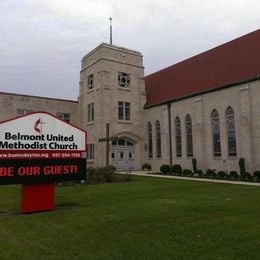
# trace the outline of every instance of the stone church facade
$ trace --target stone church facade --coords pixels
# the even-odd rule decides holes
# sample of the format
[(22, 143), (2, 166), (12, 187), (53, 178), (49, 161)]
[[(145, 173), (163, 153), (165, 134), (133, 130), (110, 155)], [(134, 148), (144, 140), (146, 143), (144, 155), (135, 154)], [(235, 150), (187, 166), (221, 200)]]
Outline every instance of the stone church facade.
[(106, 142), (100, 142), (106, 137), (108, 125), (110, 141), (108, 148), (109, 164), (115, 165), (119, 170), (140, 170), (144, 163), (149, 163), (153, 170), (158, 170), (162, 164), (180, 164), (184, 168), (192, 169), (192, 157), (197, 159), (198, 168), (205, 170), (209, 168), (227, 171), (239, 169), (238, 162), (239, 158), (245, 158), (246, 170), (250, 172), (260, 169), (260, 97), (260, 30), (251, 33), (145, 77), (142, 54), (136, 51), (103, 43), (82, 58), (81, 66), (78, 101), (63, 100), (8, 93), (0, 93), (0, 121), (34, 111), (47, 111), (86, 130), (88, 134), (88, 166), (101, 166), (105, 165), (107, 153), (106, 148)]

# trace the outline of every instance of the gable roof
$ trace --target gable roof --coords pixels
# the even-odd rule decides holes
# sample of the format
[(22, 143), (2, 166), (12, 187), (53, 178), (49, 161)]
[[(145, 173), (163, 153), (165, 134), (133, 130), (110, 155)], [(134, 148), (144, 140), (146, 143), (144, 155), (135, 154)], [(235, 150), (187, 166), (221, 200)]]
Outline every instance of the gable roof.
[(145, 82), (147, 97), (147, 102), (145, 107), (150, 107), (202, 93), (214, 90), (255, 78), (259, 78), (260, 72), (260, 30), (255, 31), (200, 54), (145, 77)]

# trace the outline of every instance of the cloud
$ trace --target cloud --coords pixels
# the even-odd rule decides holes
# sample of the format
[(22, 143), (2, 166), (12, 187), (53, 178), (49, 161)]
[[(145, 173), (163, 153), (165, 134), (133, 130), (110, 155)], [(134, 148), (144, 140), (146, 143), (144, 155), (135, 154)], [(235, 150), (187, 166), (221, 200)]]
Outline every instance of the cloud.
[(80, 60), (83, 56), (102, 42), (109, 42), (109, 16), (113, 17), (113, 39), (114, 44), (141, 51), (144, 56), (145, 73), (148, 74), (173, 64), (177, 62), (257, 29), (260, 23), (260, 17), (258, 13), (260, 2), (256, 0), (213, 0), (209, 1), (195, 0), (142, 0), (136, 1), (128, 0), (124, 1), (112, 0), (54, 0), (11, 0), (0, 2), (0, 49), (1, 53), (0, 66), (0, 91), (14, 92), (62, 98), (77, 99), (80, 64)]

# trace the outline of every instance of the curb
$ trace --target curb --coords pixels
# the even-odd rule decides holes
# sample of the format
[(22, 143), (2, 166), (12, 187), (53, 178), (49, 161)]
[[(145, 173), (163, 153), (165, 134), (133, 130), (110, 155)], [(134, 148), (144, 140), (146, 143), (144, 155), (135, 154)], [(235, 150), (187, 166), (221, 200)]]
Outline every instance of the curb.
[(260, 186), (260, 183), (249, 182), (233, 181), (224, 180), (212, 179), (197, 178), (183, 177), (174, 176), (164, 175), (153, 174), (153, 172), (145, 171), (146, 172), (138, 171), (131, 171), (127, 172), (117, 172), (120, 174), (128, 174), (138, 176), (149, 177), (153, 177), (169, 179), (186, 180), (196, 181), (205, 182), (215, 183), (232, 184), (237, 185), (254, 186)]

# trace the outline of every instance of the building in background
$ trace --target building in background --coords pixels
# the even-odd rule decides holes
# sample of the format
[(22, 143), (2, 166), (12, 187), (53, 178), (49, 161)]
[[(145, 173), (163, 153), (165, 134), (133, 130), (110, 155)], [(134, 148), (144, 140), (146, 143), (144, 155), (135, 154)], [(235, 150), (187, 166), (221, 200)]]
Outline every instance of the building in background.
[(198, 167), (204, 170), (208, 168), (227, 171), (239, 169), (238, 162), (240, 157), (245, 158), (247, 172), (252, 172), (260, 169), (260, 163), (258, 159), (260, 153), (260, 30), (253, 32), (205, 52), (148, 76), (144, 77), (143, 59), (141, 53), (113, 45), (103, 43), (83, 57), (81, 64), (79, 96), (79, 101), (63, 100), (6, 93), (0, 93), (1, 110), (0, 115), (1, 120), (33, 111), (47, 111), (86, 130), (88, 134), (88, 166), (100, 166), (105, 165), (107, 153), (106, 142), (99, 142), (107, 136), (106, 128), (109, 124), (109, 145), (108, 149), (109, 163), (114, 165), (120, 170), (139, 170), (145, 162), (151, 164), (153, 170), (158, 170), (162, 164), (180, 164), (184, 168), (192, 169), (192, 158), (196, 158)]

